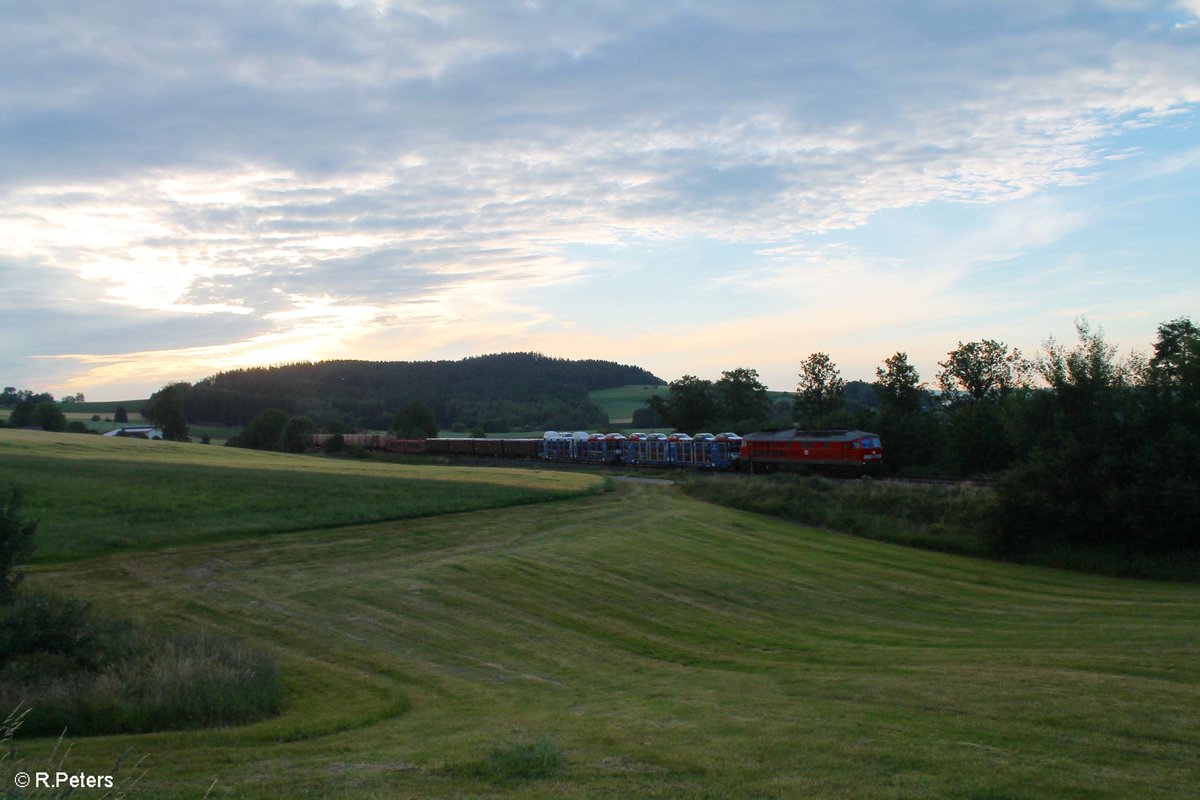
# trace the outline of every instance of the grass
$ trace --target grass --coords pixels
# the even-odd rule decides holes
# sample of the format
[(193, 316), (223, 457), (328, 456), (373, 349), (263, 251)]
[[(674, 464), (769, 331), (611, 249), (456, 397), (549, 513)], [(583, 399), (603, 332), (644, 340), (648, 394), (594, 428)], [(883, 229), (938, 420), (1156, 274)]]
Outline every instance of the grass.
[(995, 499), (991, 490), (968, 486), (906, 485), (866, 479), (859, 481), (833, 480), (821, 477), (782, 473), (750, 479), (729, 475), (688, 474), (682, 488), (690, 496), (740, 509), (898, 544), (966, 555), (989, 556), (994, 548), (980, 525), (991, 509)]
[(324, 528), (557, 499), (602, 488), (599, 477), (497, 468), (458, 469), (412, 465), (395, 465), (260, 452), (201, 445), (25, 431), (4, 430), (0, 432), (0, 484), (18, 480), (25, 488), (25, 514), (40, 521), (34, 563), (201, 541), (225, 540), (298, 529)]
[[(693, 497), (748, 511), (898, 544), (952, 553), (993, 558), (1009, 557), (999, 550), (995, 531), (996, 497), (992, 489), (965, 485), (916, 485), (870, 480), (850, 481), (792, 474), (777, 474), (748, 480), (729, 475), (685, 475), (683, 491)], [(1011, 557), (1024, 563), (1123, 577), (1200, 582), (1200, 557), (1195, 550), (1166, 553), (1146, 553), (1119, 546), (1106, 547), (1075, 545), (1040, 546), (1035, 542), (1032, 550)]]
[(634, 411), (642, 407), (649, 398), (655, 395), (666, 396), (668, 387), (639, 384), (589, 392), (589, 398), (608, 414), (612, 425), (618, 425), (631, 422)]
[(564, 760), (562, 750), (550, 740), (544, 738), (529, 744), (516, 744), (494, 748), (486, 758), (450, 768), (449, 773), (504, 783), (552, 777), (562, 768)]
[[(215, 797), (826, 798), (1192, 798), (1200, 791), (1200, 587), (1120, 580), (921, 551), (803, 527), (693, 500), (675, 488), (622, 483), (617, 491), (544, 504), (210, 542), (37, 566), (28, 578), (34, 588), (51, 586), (162, 624), (232, 635), (277, 657), (285, 690), (285, 711), (275, 718), (236, 728), (74, 740), (71, 769), (104, 771), (127, 747), (148, 754), (138, 790), (155, 797), (198, 797), (214, 786)], [(529, 743), (542, 740), (561, 755), (543, 778)], [(45, 760), (53, 740), (21, 742), (30, 760)]]
[[(58, 800), (72, 796), (77, 792), (68, 785), (42, 787), (33, 779), (28, 789), (10, 788), (19, 786), (23, 778), (43, 772), (57, 776), (61, 772), (70, 776), (70, 745), (64, 746), (64, 738), (60, 737), (54, 748), (35, 762), (25, 758), (18, 740), (25, 732), (25, 722), (30, 709), (18, 707), (8, 712), (0, 724), (0, 798), (41, 798)], [(127, 797), (136, 785), (139, 777), (136, 772), (140, 765), (136, 762), (122, 770), (129, 754), (125, 753), (115, 759), (104, 772), (112, 780), (111, 790), (106, 782), (102, 797), (110, 800)]]

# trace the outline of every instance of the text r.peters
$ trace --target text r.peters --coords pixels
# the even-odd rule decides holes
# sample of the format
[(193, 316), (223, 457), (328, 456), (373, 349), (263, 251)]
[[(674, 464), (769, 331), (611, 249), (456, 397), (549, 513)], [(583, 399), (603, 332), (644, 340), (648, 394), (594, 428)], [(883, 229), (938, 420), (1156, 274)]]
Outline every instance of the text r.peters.
[(60, 789), (68, 787), (74, 789), (112, 789), (115, 781), (111, 775), (88, 775), (84, 773), (72, 774), (60, 771), (52, 774), (47, 772), (38, 772), (34, 774), (34, 785), (38, 788)]

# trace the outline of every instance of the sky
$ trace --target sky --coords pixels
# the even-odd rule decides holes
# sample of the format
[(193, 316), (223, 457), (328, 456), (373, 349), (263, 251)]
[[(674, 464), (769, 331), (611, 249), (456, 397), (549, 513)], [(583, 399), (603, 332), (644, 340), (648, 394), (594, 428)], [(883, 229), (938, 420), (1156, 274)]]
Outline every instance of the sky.
[(428, 360), (516, 350), (638, 364), (667, 379), (754, 367), (773, 390), (794, 390), (800, 362), (814, 351), (828, 352), (847, 379), (871, 379), (884, 358), (904, 350), (928, 383), (957, 342), (998, 338), (1032, 355), (1049, 336), (1070, 342), (1082, 316), (1123, 350), (1149, 350), (1159, 323), (1200, 311), (1200, 0), (1045, 0), (890, 2), (461, 2), (457, 0), (0, 2), (0, 384), (102, 400), (143, 398), (169, 381), (194, 381), (231, 368), (331, 359)]

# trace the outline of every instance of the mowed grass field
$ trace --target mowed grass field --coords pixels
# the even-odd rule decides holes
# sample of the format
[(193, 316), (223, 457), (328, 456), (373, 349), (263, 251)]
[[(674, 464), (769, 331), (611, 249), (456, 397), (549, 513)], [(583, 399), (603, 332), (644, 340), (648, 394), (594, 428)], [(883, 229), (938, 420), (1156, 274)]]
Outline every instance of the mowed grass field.
[[(936, 554), (805, 528), (687, 499), (673, 487), (621, 482), (616, 492), (584, 495), (557, 502), (213, 541), (189, 535), (185, 544), (37, 565), (28, 580), (167, 627), (232, 634), (278, 657), (288, 708), (275, 719), (239, 728), (73, 740), (69, 769), (105, 772), (128, 747), (141, 760), (137, 795), (160, 797), (209, 797), (858, 798), (1192, 798), (1200, 787), (1200, 587), (1117, 580)], [(495, 748), (541, 740), (562, 748), (566, 761), (554, 777), (502, 782), (470, 769)], [(46, 758), (54, 743), (21, 741), (21, 754), (30, 764)], [(238, 461), (229, 471), (258, 472), (254, 465)], [(376, 466), (350, 463), (366, 479)], [(540, 471), (512, 477), (537, 481)]]

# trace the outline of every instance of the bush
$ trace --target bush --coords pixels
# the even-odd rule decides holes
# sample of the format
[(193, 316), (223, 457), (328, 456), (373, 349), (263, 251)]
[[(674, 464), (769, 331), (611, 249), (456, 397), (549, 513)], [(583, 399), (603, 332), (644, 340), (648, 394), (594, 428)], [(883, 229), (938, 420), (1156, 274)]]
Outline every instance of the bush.
[(311, 419), (305, 416), (295, 416), (288, 419), (283, 428), (280, 437), (280, 449), (286, 452), (297, 453), (304, 452), (307, 446), (309, 434), (316, 429)]
[(325, 438), (322, 443), (322, 449), (325, 454), (330, 455), (341, 452), (344, 448), (345, 444), (345, 439), (343, 433), (333, 433)]
[(49, 658), (73, 669), (97, 670), (110, 666), (127, 653), (128, 624), (115, 623), (97, 618), (88, 602), (42, 594), (21, 594), (0, 616), (0, 671), (10, 677), (29, 668), (29, 664)]
[(436, 438), (439, 432), (439, 426), (432, 411), (428, 406), (420, 401), (413, 401), (401, 407), (395, 414), (391, 424), (391, 429), (401, 438), (413, 439)]
[(244, 429), (238, 437), (238, 446), (251, 449), (266, 450), (276, 450), (280, 448), (282, 435), (288, 420), (286, 413), (279, 409), (272, 408), (262, 412)]
[(0, 489), (0, 606), (10, 603), (22, 576), (15, 568), (32, 553), (33, 539), (38, 522), (25, 519), (21, 511), (22, 499), (22, 488), (16, 484), (10, 484)]
[(10, 425), (15, 428), (29, 427), (34, 424), (34, 412), (37, 407), (37, 403), (30, 399), (26, 399), (15, 406), (10, 414), (9, 421)]
[(7, 613), (0, 639), (0, 707), (30, 706), (23, 726), (32, 734), (58, 734), (65, 728), (82, 735), (144, 732), (243, 723), (278, 713), (282, 706), (282, 688), (274, 662), (228, 638), (209, 635), (160, 636), (124, 620), (113, 620), (96, 615), (89, 605), (70, 599), (39, 595), (21, 598)]
[(46, 431), (61, 432), (67, 429), (67, 420), (59, 405), (53, 402), (47, 401), (37, 405), (33, 413), (33, 423)]

